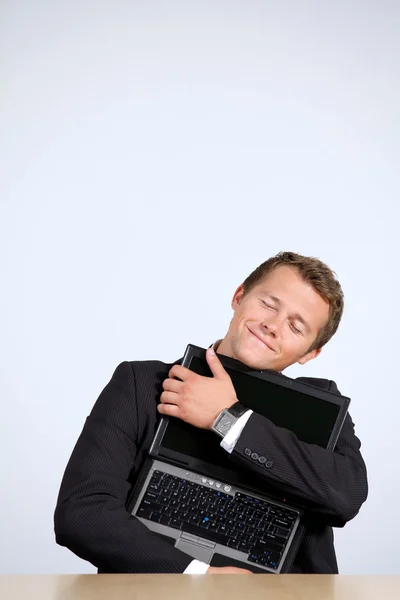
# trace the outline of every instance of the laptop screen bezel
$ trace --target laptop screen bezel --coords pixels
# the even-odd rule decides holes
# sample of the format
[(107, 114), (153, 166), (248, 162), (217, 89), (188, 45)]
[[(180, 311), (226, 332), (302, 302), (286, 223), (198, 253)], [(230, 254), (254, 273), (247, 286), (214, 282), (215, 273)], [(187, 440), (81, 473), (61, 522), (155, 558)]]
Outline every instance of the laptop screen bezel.
[[(223, 366), (267, 381), (338, 405), (340, 408), (326, 448), (328, 450), (333, 451), (345, 419), (350, 402), (350, 398), (342, 395), (336, 394), (272, 371), (255, 371), (237, 360), (218, 354), (220, 360)], [(162, 417), (154, 439), (149, 452), (151, 456), (168, 460), (196, 471), (209, 473), (216, 477), (238, 483), (242, 480), (242, 476), (238, 475), (235, 467), (231, 470), (187, 455), (162, 446), (162, 441), (169, 422), (168, 417)], [(186, 349), (184, 356), (181, 362), (182, 366), (190, 368), (191, 361), (195, 357), (205, 360), (206, 350), (190, 343)]]

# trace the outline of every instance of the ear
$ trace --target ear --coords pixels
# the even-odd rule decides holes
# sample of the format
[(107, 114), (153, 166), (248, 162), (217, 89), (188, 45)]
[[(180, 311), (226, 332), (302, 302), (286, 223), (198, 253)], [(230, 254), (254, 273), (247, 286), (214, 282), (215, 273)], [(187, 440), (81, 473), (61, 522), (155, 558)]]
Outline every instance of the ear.
[(319, 348), (311, 351), (305, 354), (298, 362), (299, 364), (303, 365), (310, 361), (311, 360), (315, 359), (321, 353), (322, 349), (323, 348)]
[(240, 303), (244, 295), (244, 288), (242, 283), (237, 289), (234, 294), (232, 301), (231, 306), (233, 310), (236, 310)]

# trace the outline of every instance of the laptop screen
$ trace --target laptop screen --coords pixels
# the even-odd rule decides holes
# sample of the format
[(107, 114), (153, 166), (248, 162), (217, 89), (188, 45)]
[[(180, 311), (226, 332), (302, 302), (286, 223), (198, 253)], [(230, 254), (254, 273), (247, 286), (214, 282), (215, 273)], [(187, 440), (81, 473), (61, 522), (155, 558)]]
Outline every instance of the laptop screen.
[[(323, 399), (238, 371), (225, 367), (232, 380), (239, 401), (256, 412), (268, 418), (276, 425), (290, 430), (297, 436), (299, 440), (326, 448), (328, 444), (341, 408), (340, 404)], [(228, 467), (227, 459), (229, 455), (220, 447), (221, 439), (212, 432), (196, 428), (178, 419), (170, 418), (161, 443), (162, 447), (194, 458), (212, 464), (218, 464), (222, 467)], [(211, 376), (211, 372), (206, 361), (194, 355), (191, 360), (189, 368), (201, 375)]]

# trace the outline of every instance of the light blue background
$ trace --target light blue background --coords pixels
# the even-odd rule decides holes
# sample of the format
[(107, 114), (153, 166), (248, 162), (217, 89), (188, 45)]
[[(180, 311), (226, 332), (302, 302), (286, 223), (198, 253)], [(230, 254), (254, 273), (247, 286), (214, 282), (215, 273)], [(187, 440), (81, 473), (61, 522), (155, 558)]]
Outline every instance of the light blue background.
[(119, 361), (145, 359), (176, 360), (189, 342), (204, 346), (225, 334), (231, 316), (230, 301), (236, 287), (254, 267), (282, 248), (320, 257), (336, 271), (346, 293), (346, 311), (340, 330), (317, 360), (286, 373), (331, 378), (352, 400), (351, 411), (369, 469), (370, 497), (357, 518), (335, 534), (341, 573), (400, 573), (398, 499), (400, 495), (398, 385), (397, 381), (399, 326), (398, 272), (399, 230), (400, 3), (388, 0), (316, 1), (87, 1), (11, 0), (0, 2), (0, 178), (1, 342), (0, 357), (1, 423), (0, 570), (4, 573), (49, 573), (94, 572), (94, 568), (54, 543), (52, 517), (62, 473), (88, 412)]

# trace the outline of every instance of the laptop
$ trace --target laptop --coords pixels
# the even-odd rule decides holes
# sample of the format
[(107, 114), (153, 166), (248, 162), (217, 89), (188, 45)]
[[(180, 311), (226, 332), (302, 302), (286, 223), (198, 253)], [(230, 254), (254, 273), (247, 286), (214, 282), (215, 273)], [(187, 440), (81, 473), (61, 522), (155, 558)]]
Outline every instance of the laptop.
[[(221, 438), (211, 431), (199, 429), (178, 419), (162, 417), (146, 461), (129, 501), (128, 510), (152, 530), (192, 557), (214, 566), (236, 566), (248, 569), (255, 573), (284, 573), (290, 571), (307, 524), (307, 512), (297, 499), (292, 498), (283, 490), (268, 484), (265, 479), (236, 464), (229, 453), (220, 447)], [(348, 410), (350, 398), (321, 389), (272, 371), (256, 371), (234, 359), (218, 355), (221, 362), (231, 378), (239, 401), (247, 407), (269, 419), (276, 425), (290, 430), (302, 441), (333, 451)], [(205, 349), (189, 344), (180, 364), (204, 376), (212, 376), (205, 355)]]

